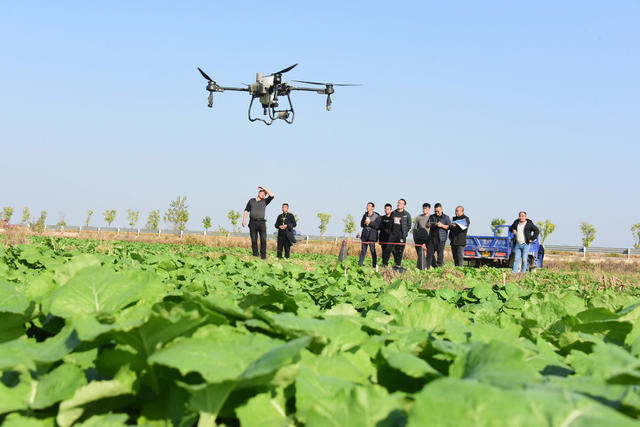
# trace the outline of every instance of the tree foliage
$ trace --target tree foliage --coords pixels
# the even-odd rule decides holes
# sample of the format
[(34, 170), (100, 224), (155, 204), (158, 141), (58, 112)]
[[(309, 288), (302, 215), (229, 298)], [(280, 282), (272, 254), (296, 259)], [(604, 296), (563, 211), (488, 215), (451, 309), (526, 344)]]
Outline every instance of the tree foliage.
[(323, 236), (326, 231), (328, 223), (329, 223), (331, 216), (330, 214), (324, 213), (318, 213), (317, 215), (320, 220), (320, 223), (318, 227), (320, 231), (320, 235)]
[(210, 216), (205, 216), (202, 221), (202, 223), (205, 229), (205, 231), (209, 231), (207, 230), (212, 227), (212, 221)]
[(135, 228), (139, 220), (139, 211), (128, 209), (127, 212), (127, 217), (131, 228)]
[(548, 236), (554, 232), (556, 227), (549, 219), (548, 219), (543, 222), (543, 221), (536, 222), (540, 232), (540, 241), (543, 245)]
[(30, 228), (35, 232), (41, 233), (44, 231), (46, 218), (47, 218), (47, 211), (41, 211), (40, 215), (38, 219), (32, 222), (31, 221)]
[(56, 223), (56, 227), (59, 228), (66, 227), (67, 225), (66, 220), (65, 222), (65, 217), (64, 213), (60, 213), (60, 218), (58, 222)]
[(585, 247), (589, 247), (595, 238), (596, 230), (594, 226), (584, 221), (580, 224), (580, 230), (583, 236), (582, 241), (582, 245)]
[(230, 221), (232, 225), (233, 231), (235, 232), (237, 231), (237, 227), (238, 221), (241, 215), (239, 211), (230, 210), (227, 215), (227, 217)]
[(14, 208), (8, 206), (3, 208), (2, 216), (3, 216), (2, 220), (9, 222), (11, 221), (11, 218), (14, 212)]
[(24, 207), (22, 212), (22, 216), (21, 223), (24, 224), (28, 224), (31, 219), (31, 213), (29, 208), (28, 207)]
[(146, 225), (146, 228), (154, 230), (158, 230), (159, 226), (160, 218), (160, 211), (158, 210), (153, 210), (149, 213)]
[(502, 218), (493, 218), (491, 221), (491, 232), (494, 233), (496, 232), (496, 227), (497, 229), (497, 235), (500, 236), (504, 230), (504, 228), (497, 228), (498, 226), (506, 224), (506, 220)]
[(170, 202), (170, 206), (164, 216), (164, 221), (172, 225), (175, 230), (184, 231), (189, 218), (188, 206), (186, 204), (186, 196), (178, 196), (176, 199)]
[(93, 210), (89, 209), (88, 211), (87, 209), (87, 214), (85, 222), (85, 227), (88, 227), (89, 225), (90, 220), (94, 212)]
[(356, 230), (356, 226), (355, 221), (352, 215), (348, 214), (343, 220), (344, 226), (344, 231), (349, 237)]
[(114, 209), (110, 210), (105, 210), (103, 214), (105, 222), (110, 226), (115, 219), (116, 217), (116, 210)]

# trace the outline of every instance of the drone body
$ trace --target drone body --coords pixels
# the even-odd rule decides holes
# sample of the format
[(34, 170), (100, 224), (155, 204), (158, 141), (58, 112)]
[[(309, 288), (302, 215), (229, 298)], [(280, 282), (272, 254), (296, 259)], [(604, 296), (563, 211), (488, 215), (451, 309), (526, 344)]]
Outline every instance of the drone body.
[[(251, 122), (261, 121), (267, 125), (271, 125), (275, 120), (280, 119), (284, 120), (287, 124), (292, 124), (294, 119), (295, 114), (290, 97), (291, 91), (308, 91), (317, 93), (327, 95), (326, 108), (329, 112), (331, 108), (331, 94), (335, 93), (334, 86), (359, 86), (351, 84), (344, 84), (324, 83), (292, 80), (296, 82), (307, 84), (324, 86), (324, 88), (314, 87), (297, 87), (282, 81), (282, 75), (297, 66), (299, 64), (295, 64), (291, 66), (272, 74), (266, 76), (262, 73), (257, 73), (256, 78), (256, 82), (250, 84), (245, 88), (220, 86), (207, 75), (203, 70), (198, 67), (199, 71), (208, 82), (206, 89), (209, 92), (208, 103), (209, 108), (213, 106), (213, 92), (223, 92), (227, 90), (234, 91), (242, 91), (249, 92), (251, 99), (248, 112), (248, 117)], [(258, 98), (263, 110), (263, 116), (268, 116), (265, 118), (252, 116), (252, 109), (253, 103)], [(288, 103), (286, 108), (280, 106), (277, 99), (286, 96)]]

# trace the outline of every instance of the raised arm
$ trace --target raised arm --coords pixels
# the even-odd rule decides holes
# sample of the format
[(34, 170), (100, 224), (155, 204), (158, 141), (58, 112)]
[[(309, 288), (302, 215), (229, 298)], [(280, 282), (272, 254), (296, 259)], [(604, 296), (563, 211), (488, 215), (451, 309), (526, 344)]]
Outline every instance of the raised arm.
[(261, 190), (263, 190), (267, 193), (269, 197), (273, 198), (274, 197), (274, 193), (265, 187), (263, 186), (261, 186), (257, 187)]

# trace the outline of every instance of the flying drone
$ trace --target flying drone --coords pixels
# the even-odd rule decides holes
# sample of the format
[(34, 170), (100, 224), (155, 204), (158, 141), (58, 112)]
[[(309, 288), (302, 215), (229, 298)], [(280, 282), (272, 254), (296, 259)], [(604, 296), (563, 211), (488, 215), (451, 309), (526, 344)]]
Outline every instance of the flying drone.
[[(334, 87), (339, 86), (360, 86), (360, 84), (345, 84), (314, 82), (310, 81), (292, 80), (294, 82), (315, 86), (324, 86), (324, 88), (304, 86), (297, 87), (282, 81), (282, 75), (299, 65), (295, 64), (286, 68), (266, 76), (262, 73), (256, 73), (256, 82), (246, 85), (248, 87), (230, 87), (220, 86), (198, 66), (198, 70), (208, 82), (206, 88), (209, 93), (208, 100), (208, 107), (213, 107), (213, 92), (236, 91), (250, 92), (251, 98), (248, 111), (248, 117), (251, 122), (260, 121), (270, 126), (276, 119), (281, 119), (292, 125), (295, 114), (290, 96), (292, 91), (307, 91), (327, 95), (326, 104), (327, 111), (331, 111), (331, 95), (335, 92)], [(253, 102), (258, 99), (262, 106), (264, 118), (252, 115)], [(280, 107), (278, 98), (286, 96), (288, 102), (288, 108)]]

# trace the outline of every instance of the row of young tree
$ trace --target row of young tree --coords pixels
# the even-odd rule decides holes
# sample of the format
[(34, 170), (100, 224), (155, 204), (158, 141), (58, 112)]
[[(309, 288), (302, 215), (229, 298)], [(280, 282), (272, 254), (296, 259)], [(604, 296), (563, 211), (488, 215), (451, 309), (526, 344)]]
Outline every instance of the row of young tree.
[[(186, 196), (180, 196), (171, 201), (168, 209), (163, 215), (158, 208), (149, 212), (146, 223), (146, 229), (158, 230), (162, 219), (176, 230), (184, 231), (189, 218), (189, 212), (186, 203)], [(33, 217), (29, 208), (25, 207), (22, 211), (21, 224), (26, 225), (38, 233), (44, 230), (46, 220), (48, 215), (47, 211), (41, 211), (39, 217)], [(589, 248), (596, 235), (596, 229), (592, 224), (583, 221), (580, 225), (580, 231), (582, 235), (582, 245)], [(536, 223), (540, 231), (540, 240), (542, 244), (555, 230), (557, 226), (548, 219)], [(325, 234), (332, 215), (325, 213), (318, 213), (317, 216), (320, 222), (318, 227), (321, 237)], [(349, 213), (343, 220), (345, 234), (352, 235), (356, 230), (357, 226), (353, 216)], [(502, 218), (493, 218), (490, 223), (491, 231), (501, 236), (505, 228), (498, 226), (506, 225), (506, 220)], [(238, 211), (230, 210), (227, 214), (227, 218), (230, 222), (233, 232), (238, 232), (238, 222), (242, 214)], [(128, 225), (132, 228), (136, 228), (140, 219), (140, 211), (128, 209), (127, 214)], [(116, 209), (107, 209), (102, 214), (105, 223), (109, 226), (115, 221), (117, 214)], [(640, 223), (630, 226), (634, 241), (634, 248), (640, 248)], [(3, 222), (9, 223), (14, 213), (14, 207), (4, 207), (2, 211), (2, 218)], [(213, 222), (211, 216), (205, 216), (201, 222), (207, 232), (212, 228)], [(88, 210), (84, 225), (88, 227), (94, 214), (94, 210)], [(63, 216), (56, 225), (57, 227), (66, 226)], [(230, 232), (220, 225), (217, 231), (224, 234)], [(300, 220), (296, 214), (296, 221)]]

